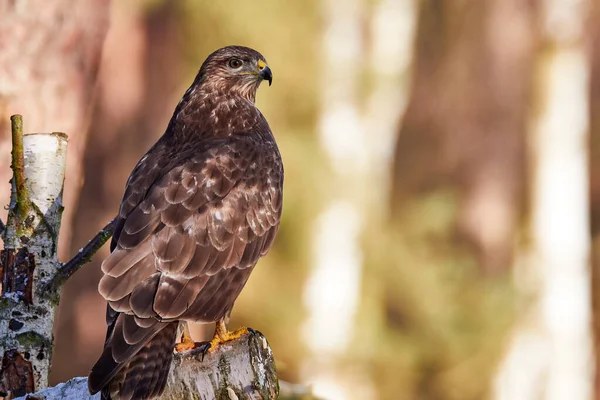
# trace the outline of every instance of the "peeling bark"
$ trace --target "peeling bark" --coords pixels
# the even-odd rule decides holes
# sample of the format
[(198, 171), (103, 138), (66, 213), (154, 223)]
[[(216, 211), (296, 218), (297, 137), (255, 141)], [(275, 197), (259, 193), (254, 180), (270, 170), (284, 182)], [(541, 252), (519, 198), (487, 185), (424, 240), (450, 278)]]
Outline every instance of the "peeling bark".
[(31, 363), (23, 358), (23, 357), (17, 350), (7, 350), (2, 357), (2, 364), (3, 377), (2, 384), (6, 391), (9, 391), (15, 395), (22, 395), (34, 390), (33, 371)]

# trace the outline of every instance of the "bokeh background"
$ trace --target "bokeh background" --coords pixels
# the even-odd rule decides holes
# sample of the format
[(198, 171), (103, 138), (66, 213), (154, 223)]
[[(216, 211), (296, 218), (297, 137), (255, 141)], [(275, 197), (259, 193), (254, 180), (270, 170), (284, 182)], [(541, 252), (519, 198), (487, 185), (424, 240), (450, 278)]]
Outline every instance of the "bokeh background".
[[(231, 326), (248, 325), (264, 332), (274, 350), (281, 379), (310, 387), (315, 396), (329, 400), (414, 399), (600, 399), (600, 379), (595, 367), (598, 356), (600, 297), (600, 4), (589, 0), (219, 0), (79, 0), (0, 0), (0, 182), (9, 182), (9, 115), (23, 113), (26, 131), (65, 131), (70, 138), (60, 255), (66, 261), (116, 214), (128, 174), (142, 155), (163, 132), (175, 106), (209, 52), (228, 44), (247, 45), (264, 53), (274, 73), (273, 87), (261, 87), (256, 101), (277, 136), (286, 169), (283, 222), (273, 250), (261, 262), (237, 302)], [(103, 302), (96, 289), (108, 245), (69, 281), (60, 304), (52, 376), (54, 383), (87, 373), (101, 350), (105, 332)], [(195, 326), (196, 340), (211, 336), (213, 327)], [(8, 183), (0, 200), (8, 205)]]

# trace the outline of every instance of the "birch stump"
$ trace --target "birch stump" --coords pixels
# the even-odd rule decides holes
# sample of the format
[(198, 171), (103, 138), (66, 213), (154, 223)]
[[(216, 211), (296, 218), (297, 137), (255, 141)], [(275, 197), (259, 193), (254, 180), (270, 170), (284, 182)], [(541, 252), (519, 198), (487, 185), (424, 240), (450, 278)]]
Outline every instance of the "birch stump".
[[(272, 351), (265, 337), (258, 331), (219, 346), (215, 351), (207, 354), (203, 359), (202, 354), (194, 350), (176, 355), (171, 367), (166, 390), (160, 398), (162, 400), (209, 400), (215, 399), (234, 400), (263, 400), (279, 398), (279, 388)], [(100, 394), (90, 395), (87, 388), (87, 378), (75, 378), (65, 383), (16, 400), (50, 400), (59, 399), (82, 400), (100, 400)]]
[(0, 254), (2, 282), (0, 305), (0, 353), (2, 357), (0, 373), (0, 395), (11, 393), (18, 396), (47, 386), (52, 353), (54, 312), (57, 304), (58, 295), (43, 292), (39, 290), (45, 281), (54, 275), (59, 266), (56, 254), (62, 211), (62, 195), (66, 160), (67, 138), (63, 133), (47, 133), (23, 135), (21, 116), (11, 116), (13, 145), (12, 160), (13, 172), (11, 198), (7, 223), (3, 234), (4, 248)]

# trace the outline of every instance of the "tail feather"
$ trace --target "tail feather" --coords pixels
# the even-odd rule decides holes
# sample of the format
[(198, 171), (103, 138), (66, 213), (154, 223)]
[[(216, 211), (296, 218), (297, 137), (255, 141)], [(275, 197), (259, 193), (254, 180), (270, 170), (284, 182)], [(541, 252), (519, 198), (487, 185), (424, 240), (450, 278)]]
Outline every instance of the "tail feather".
[[(92, 394), (102, 390), (102, 400), (135, 400), (150, 399), (158, 396), (163, 392), (173, 356), (173, 349), (176, 339), (178, 322), (160, 323), (147, 328), (146, 335), (141, 335), (141, 340), (136, 343), (128, 343), (123, 338), (123, 324), (120, 319), (134, 317), (122, 314), (119, 315), (101, 356), (92, 369), (88, 381), (89, 389)], [(125, 360), (123, 354), (129, 355)]]

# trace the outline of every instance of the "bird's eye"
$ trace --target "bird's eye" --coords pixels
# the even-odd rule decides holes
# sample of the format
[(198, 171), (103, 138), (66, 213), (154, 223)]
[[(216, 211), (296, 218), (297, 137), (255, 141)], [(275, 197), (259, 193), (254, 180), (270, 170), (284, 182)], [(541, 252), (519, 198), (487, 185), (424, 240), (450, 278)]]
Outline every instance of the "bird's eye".
[(228, 63), (229, 67), (233, 69), (237, 69), (241, 67), (242, 66), (242, 62), (241, 60), (236, 58), (231, 58)]

